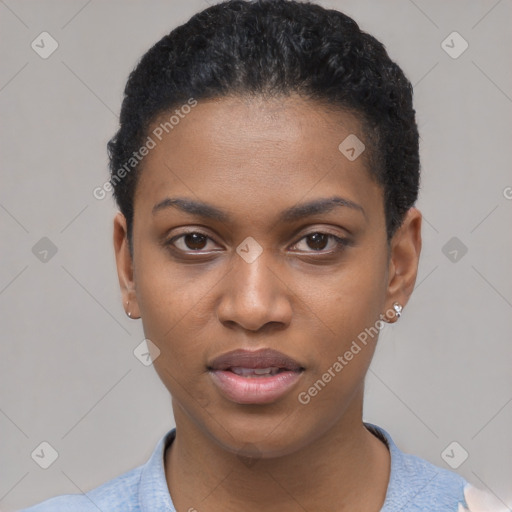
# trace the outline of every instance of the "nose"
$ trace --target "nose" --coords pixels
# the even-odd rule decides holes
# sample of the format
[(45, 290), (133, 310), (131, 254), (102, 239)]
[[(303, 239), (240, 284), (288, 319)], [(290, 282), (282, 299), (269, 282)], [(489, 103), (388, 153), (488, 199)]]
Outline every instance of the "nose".
[(292, 308), (290, 290), (279, 274), (278, 267), (270, 262), (270, 252), (265, 251), (253, 262), (249, 263), (237, 255), (234, 256), (234, 266), (225, 280), (221, 298), (218, 304), (217, 313), (219, 321), (229, 328), (239, 328), (249, 331), (260, 331), (266, 329), (282, 329), (289, 325), (292, 317)]

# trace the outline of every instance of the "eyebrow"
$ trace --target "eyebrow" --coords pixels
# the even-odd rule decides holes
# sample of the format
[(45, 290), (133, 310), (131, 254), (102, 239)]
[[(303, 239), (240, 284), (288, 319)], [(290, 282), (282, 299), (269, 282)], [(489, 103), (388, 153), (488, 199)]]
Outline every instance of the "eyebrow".
[[(329, 198), (322, 198), (296, 205), (287, 209), (280, 213), (278, 221), (283, 222), (293, 222), (311, 216), (318, 214), (327, 213), (338, 207), (346, 207), (361, 212), (367, 218), (364, 208), (360, 205), (348, 199), (338, 196), (334, 196)], [(186, 213), (205, 218), (216, 220), (227, 224), (231, 219), (230, 215), (216, 207), (205, 202), (182, 198), (165, 198), (154, 206), (151, 213), (154, 215), (163, 210), (170, 208), (175, 208)]]

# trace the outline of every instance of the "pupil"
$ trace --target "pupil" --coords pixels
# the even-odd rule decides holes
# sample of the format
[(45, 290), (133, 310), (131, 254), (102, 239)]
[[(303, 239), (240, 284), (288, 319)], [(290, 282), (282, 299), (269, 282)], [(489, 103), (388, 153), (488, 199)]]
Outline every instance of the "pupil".
[(321, 250), (325, 248), (327, 244), (328, 240), (328, 236), (324, 234), (320, 233), (315, 233), (313, 234), (308, 236), (308, 244), (310, 248), (317, 250)]
[(204, 248), (206, 241), (206, 237), (203, 235), (197, 233), (193, 233), (191, 234), (187, 234), (185, 237), (185, 242), (188, 248), (191, 249), (196, 250)]

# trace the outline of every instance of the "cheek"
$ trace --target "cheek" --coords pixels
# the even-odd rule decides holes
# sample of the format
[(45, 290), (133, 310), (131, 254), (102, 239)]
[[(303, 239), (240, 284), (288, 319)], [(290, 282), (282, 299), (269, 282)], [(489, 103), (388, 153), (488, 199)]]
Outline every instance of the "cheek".
[(187, 316), (194, 313), (194, 308), (208, 292), (209, 287), (208, 276), (203, 276), (193, 270), (191, 266), (183, 265), (173, 262), (163, 249), (146, 239), (141, 237), (141, 241), (137, 249), (135, 261), (135, 283), (137, 299), (144, 325), (147, 329), (147, 333), (163, 341), (175, 330), (189, 324)]
[[(384, 313), (386, 260), (377, 253), (356, 254), (345, 267), (321, 279), (311, 279), (302, 283), (302, 300), (308, 306), (302, 313), (305, 318), (309, 318), (309, 327), (303, 327), (311, 333), (310, 347), (306, 348), (313, 363), (308, 384), (324, 377), (329, 382), (328, 386), (340, 400), (345, 393), (350, 393), (363, 378), (371, 361), (380, 330), (383, 324), (380, 315)], [(332, 393), (326, 392), (324, 398)]]
[(209, 333), (213, 332), (215, 316), (212, 312), (209, 303), (216, 286), (226, 274), (226, 270), (221, 268), (208, 271), (200, 270), (195, 271), (191, 266), (181, 266), (170, 261), (164, 251), (150, 247), (139, 251), (136, 263), (135, 285), (145, 336), (158, 346), (160, 353), (154, 364), (166, 384), (175, 378), (186, 383), (191, 376), (203, 372), (206, 363), (204, 341), (209, 339)]
[(297, 394), (298, 403), (304, 406), (303, 413), (308, 415), (312, 410), (317, 415), (336, 421), (349, 407), (357, 393), (362, 391), (364, 380), (374, 354), (381, 325), (379, 321), (379, 303), (371, 293), (365, 291), (365, 282), (360, 280), (356, 286), (351, 287), (342, 279), (332, 281), (332, 287), (339, 285), (341, 292), (334, 292), (328, 297), (323, 297), (317, 304), (322, 312), (323, 329), (317, 335), (317, 342), (312, 336), (308, 349), (310, 365), (306, 377)]
[(302, 278), (301, 290), (303, 302), (311, 307), (320, 322), (331, 335), (329, 339), (348, 341), (349, 338), (355, 337), (366, 328), (374, 325), (383, 311), (386, 295), (386, 261), (377, 254), (363, 254), (353, 253), (343, 266), (329, 274), (321, 277)]

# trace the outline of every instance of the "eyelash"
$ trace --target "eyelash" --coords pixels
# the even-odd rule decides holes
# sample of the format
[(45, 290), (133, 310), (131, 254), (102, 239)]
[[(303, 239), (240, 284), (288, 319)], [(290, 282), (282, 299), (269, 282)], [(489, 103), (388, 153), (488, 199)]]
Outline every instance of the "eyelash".
[[(303, 240), (315, 234), (325, 235), (336, 242), (336, 248), (328, 251), (322, 250), (298, 251), (297, 252), (307, 255), (315, 254), (326, 255), (333, 255), (342, 251), (348, 246), (351, 245), (350, 241), (346, 238), (342, 238), (327, 232), (319, 231), (313, 231), (302, 236), (298, 241), (294, 243), (294, 246)], [(185, 237), (185, 236), (195, 234), (205, 237), (209, 240), (214, 240), (204, 232), (194, 230), (192, 231), (182, 233), (173, 237), (164, 243), (164, 245), (179, 252), (183, 255), (206, 254), (200, 250), (193, 250), (185, 251), (176, 247), (175, 245), (175, 241)]]

